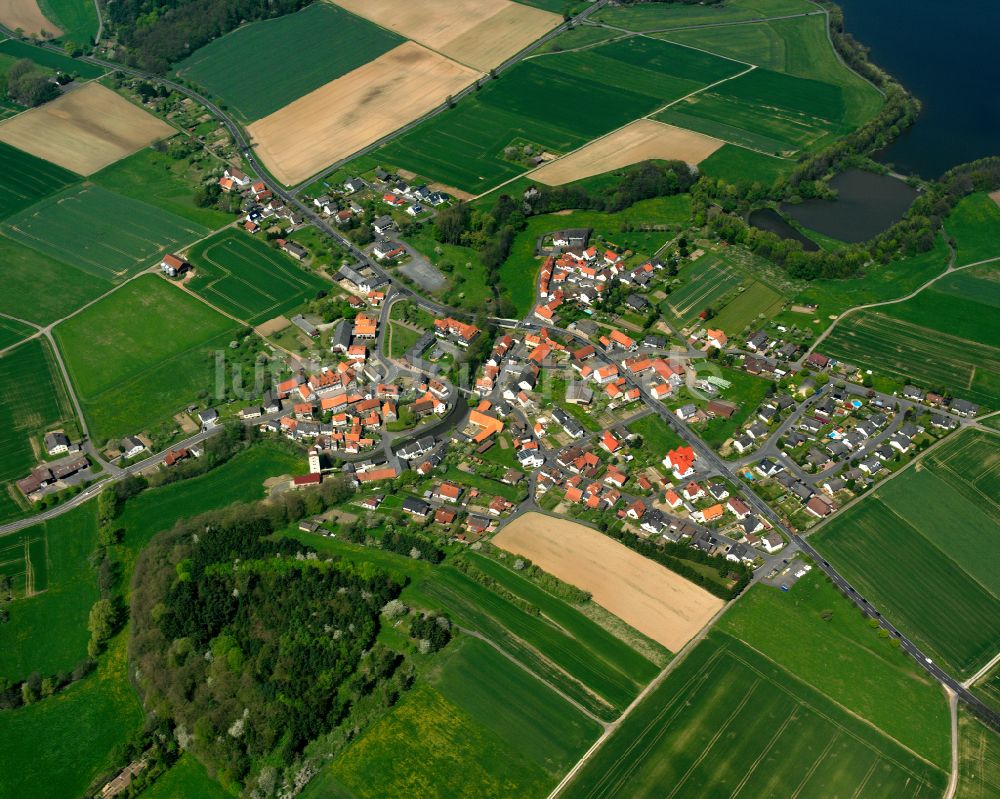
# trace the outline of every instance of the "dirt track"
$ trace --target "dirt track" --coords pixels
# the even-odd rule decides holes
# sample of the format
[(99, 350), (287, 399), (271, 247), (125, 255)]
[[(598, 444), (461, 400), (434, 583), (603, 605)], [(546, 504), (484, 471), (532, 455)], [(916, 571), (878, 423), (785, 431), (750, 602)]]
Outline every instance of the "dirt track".
[(62, 34), (61, 29), (43, 15), (36, 0), (0, 0), (0, 22), (15, 31), (19, 28), (28, 34), (39, 35), (43, 30), (55, 37)]
[(508, 551), (528, 558), (542, 569), (592, 594), (594, 601), (651, 638), (676, 653), (703, 627), (722, 606), (723, 602), (699, 587), (601, 533), (576, 523), (535, 513), (528, 513), (506, 526), (493, 540), (494, 544)]

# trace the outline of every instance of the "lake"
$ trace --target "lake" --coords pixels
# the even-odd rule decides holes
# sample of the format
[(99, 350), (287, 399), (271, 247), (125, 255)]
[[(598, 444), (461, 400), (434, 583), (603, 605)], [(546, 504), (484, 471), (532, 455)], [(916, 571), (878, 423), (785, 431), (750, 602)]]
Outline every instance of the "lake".
[(878, 157), (903, 173), (916, 173), (928, 179), (936, 178), (952, 166), (990, 155), (1000, 155), (1000, 105), (996, 93), (1000, 78), (1000, 60), (996, 55), (996, 37), (1000, 27), (1000, 3), (995, 0), (959, 0), (953, 3), (934, 0), (836, 0), (844, 10), (846, 30), (871, 50), (869, 58), (894, 76), (923, 102), (922, 113), (916, 123)]
[(752, 226), (773, 233), (784, 239), (792, 239), (802, 243), (804, 251), (816, 251), (820, 248), (815, 242), (808, 238), (791, 225), (777, 212), (769, 208), (755, 210), (749, 214), (748, 222)]

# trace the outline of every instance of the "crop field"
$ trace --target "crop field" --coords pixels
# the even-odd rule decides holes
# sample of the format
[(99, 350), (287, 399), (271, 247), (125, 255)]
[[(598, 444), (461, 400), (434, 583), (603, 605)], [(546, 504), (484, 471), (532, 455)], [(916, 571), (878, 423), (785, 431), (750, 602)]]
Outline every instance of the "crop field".
[(199, 244), (189, 254), (189, 259), (195, 270), (195, 276), (189, 283), (190, 288), (215, 306), (252, 324), (286, 313), (325, 288), (329, 288), (329, 283), (300, 267), (292, 257), (239, 231), (229, 229)]
[(789, 174), (796, 163), (727, 143), (699, 164), (700, 171), (711, 177), (720, 178), (734, 184), (758, 182), (765, 186), (773, 184), (778, 177)]
[[(163, 254), (207, 235), (210, 230), (200, 225), (140, 201), (118, 195), (99, 186), (89, 184), (71, 188), (8, 219), (3, 227), (4, 234), (44, 254), (107, 280), (117, 280), (133, 275), (156, 262)], [(122, 219), (130, 220), (128, 225), (119, 224)]]
[(1000, 348), (896, 318), (901, 312), (898, 306), (892, 306), (893, 316), (873, 311), (861, 311), (839, 322), (819, 348), (823, 353), (858, 366), (864, 367), (902, 382), (912, 381), (929, 388), (941, 387), (953, 391), (956, 395), (994, 408), (1000, 405)]
[(1000, 711), (1000, 666), (995, 666), (992, 670), (974, 684), (973, 693), (979, 696), (985, 702), (996, 710)]
[(47, 566), (46, 541), (43, 530), (36, 528), (29, 528), (0, 539), (0, 575), (10, 579), (14, 596), (18, 598), (30, 597), (45, 590), (47, 582)]
[(1000, 740), (995, 731), (988, 728), (960, 704), (959, 709), (959, 777), (957, 790), (955, 794), (956, 799), (986, 799), (1000, 795)]
[(234, 323), (165, 281), (151, 275), (138, 278), (120, 290), (55, 328), (56, 336), (96, 440), (138, 433), (147, 425), (171, 415), (193, 399), (198, 391), (209, 391), (214, 388), (215, 352), (228, 342)]
[[(176, 72), (178, 76), (205, 88), (209, 93), (223, 99), (229, 108), (245, 121), (259, 119), (357, 68), (403, 43), (404, 39), (332, 4), (322, 2), (311, 5), (296, 13), (257, 22), (241, 27), (201, 48), (178, 65)], [(253, 54), (253, 69), (247, 69), (246, 54)]]
[(22, 341), (35, 332), (33, 328), (16, 320), (0, 316), (0, 350), (4, 349)]
[(947, 233), (956, 240), (957, 248), (956, 265), (960, 266), (989, 258), (1000, 257), (1000, 207), (989, 195), (980, 192), (963, 198), (946, 220)]
[(947, 773), (919, 759), (886, 736), (847, 713), (814, 688), (729, 636), (714, 631), (644, 700), (583, 767), (562, 795), (570, 799), (609, 797), (644, 799), (650, 797), (754, 796), (839, 797), (910, 797), (941, 794), (947, 781)]
[(996, 502), (998, 477), (996, 435), (970, 430), (955, 437), (821, 529), (812, 538), (814, 544), (891, 619), (937, 659), (964, 676), (972, 675), (1000, 649), (1000, 579), (980, 552), (1000, 543), (1000, 505)]
[(461, 635), (436, 658), (426, 681), (414, 688), (393, 711), (365, 732), (307, 788), (304, 797), (340, 796), (367, 799), (395, 796), (419, 796), (428, 799), (465, 796), (494, 798), (544, 796), (598, 735), (600, 728), (535, 676), (507, 659), (483, 641)]
[(5, 218), (60, 190), (69, 184), (79, 179), (75, 174), (8, 145), (0, 142), (0, 219)]
[(762, 323), (780, 311), (785, 301), (784, 296), (761, 281), (753, 281), (731, 301), (720, 309), (712, 321), (712, 325), (723, 330), (730, 336), (738, 335), (745, 327)]
[(517, 137), (537, 143), (555, 154), (573, 150), (711, 82), (739, 71), (743, 65), (657, 40), (635, 38), (613, 42), (578, 53), (549, 54), (525, 61), (463, 100), (455, 108), (424, 123), (377, 151), (384, 160), (476, 194), (526, 170), (522, 165), (503, 159), (503, 150)]
[(816, 7), (804, 0), (732, 0), (723, 4), (704, 6), (700, 4), (668, 4), (663, 7), (647, 3), (631, 5), (607, 7), (596, 13), (592, 19), (629, 30), (642, 31), (652, 31), (687, 26), (747, 21), (762, 18), (814, 11)]
[(692, 321), (704, 310), (713, 306), (718, 299), (743, 282), (744, 276), (741, 272), (728, 264), (704, 255), (702, 258), (682, 270), (682, 277), (687, 277), (687, 282), (670, 294), (665, 303), (672, 316), (671, 321), (680, 322), (686, 324)]
[(88, 175), (152, 143), (175, 133), (176, 129), (128, 101), (113, 91), (96, 82), (91, 82), (54, 100), (0, 123), (0, 140), (79, 174)]
[(0, 0), (0, 21), (6, 26), (15, 31), (19, 28), (29, 35), (40, 35), (42, 31), (57, 35), (61, 32), (55, 24), (44, 16), (36, 0)]
[(921, 756), (944, 769), (950, 768), (950, 722), (946, 699), (939, 685), (887, 638), (882, 638), (817, 568), (785, 592), (761, 583), (751, 587), (720, 621), (717, 628), (743, 641)]
[(0, 42), (0, 54), (17, 59), (26, 58), (45, 68), (78, 75), (84, 79), (92, 79), (103, 75), (106, 71), (103, 67), (74, 59), (68, 56), (54, 51), (41, 48), (20, 40), (8, 39)]

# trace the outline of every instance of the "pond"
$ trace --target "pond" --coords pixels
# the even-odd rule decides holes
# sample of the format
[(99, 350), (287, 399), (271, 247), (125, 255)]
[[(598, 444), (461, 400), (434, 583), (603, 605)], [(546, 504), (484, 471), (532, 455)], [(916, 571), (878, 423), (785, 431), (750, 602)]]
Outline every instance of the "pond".
[(900, 179), (856, 169), (849, 169), (833, 178), (828, 185), (839, 193), (836, 200), (815, 199), (796, 204), (783, 203), (780, 210), (805, 227), (844, 242), (853, 243), (867, 241), (899, 220), (916, 198), (918, 192)]
[(798, 241), (803, 245), (803, 249), (807, 251), (816, 251), (820, 248), (816, 243), (804, 235), (791, 225), (778, 213), (774, 209), (767, 208), (756, 210), (750, 213), (748, 221), (751, 226), (773, 233), (784, 239), (790, 239)]

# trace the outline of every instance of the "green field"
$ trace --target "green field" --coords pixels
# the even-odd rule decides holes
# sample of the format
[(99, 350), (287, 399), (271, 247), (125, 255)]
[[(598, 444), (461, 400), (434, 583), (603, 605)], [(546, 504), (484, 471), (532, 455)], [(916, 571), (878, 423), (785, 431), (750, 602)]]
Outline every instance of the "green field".
[(726, 143), (719, 149), (699, 164), (700, 172), (710, 177), (719, 178), (733, 184), (758, 182), (765, 186), (773, 184), (778, 177), (786, 175), (794, 168), (794, 161), (786, 160)]
[(91, 79), (99, 77), (107, 71), (103, 67), (75, 59), (57, 52), (32, 45), (26, 42), (14, 39), (8, 39), (0, 42), (0, 54), (17, 59), (26, 58), (45, 68), (78, 75), (84, 79)]
[(189, 253), (189, 260), (196, 271), (188, 286), (213, 305), (234, 316), (254, 324), (276, 317), (315, 297), (318, 292), (331, 287), (331, 283), (303, 269), (292, 257), (241, 231), (228, 229), (196, 245)]
[(215, 353), (228, 343), (234, 328), (233, 322), (160, 278), (151, 275), (140, 277), (54, 329), (95, 440), (115, 438), (142, 431), (145, 427), (172, 415), (194, 399), (199, 392), (214, 389)]
[(24, 340), (35, 332), (35, 329), (19, 321), (5, 317), (0, 317), (0, 350), (10, 347)]
[(986, 727), (960, 704), (959, 709), (959, 778), (956, 799), (989, 799), (1000, 795), (1000, 738), (995, 731)]
[[(143, 202), (122, 196), (95, 185), (89, 184), (71, 188), (8, 219), (3, 227), (4, 233), (42, 253), (105, 279), (114, 280), (133, 275), (156, 262), (163, 254), (207, 235), (210, 231), (203, 226)], [(129, 220), (127, 225), (121, 224), (121, 220)]]
[(961, 200), (947, 219), (945, 224), (947, 232), (956, 242), (957, 247), (956, 262), (957, 266), (973, 263), (986, 259), (1000, 257), (1000, 206), (988, 195), (980, 192), (968, 196)]
[(652, 450), (659, 460), (666, 456), (667, 451), (685, 444), (684, 440), (655, 413), (651, 413), (628, 425), (628, 430), (643, 437), (643, 450)]
[(205, 769), (193, 755), (183, 754), (177, 762), (148, 788), (139, 795), (144, 799), (216, 799), (232, 799), (232, 794), (228, 793), (215, 781), (210, 777)]
[(958, 675), (970, 676), (1000, 650), (1000, 576), (981, 552), (992, 550), (1000, 541), (1000, 505), (996, 499), (1000, 490), (1000, 462), (995, 434), (968, 430), (952, 438), (921, 461), (917, 468), (910, 468), (876, 490), (874, 494), (837, 517), (813, 536), (811, 542), (923, 649)]
[(805, 0), (730, 0), (729, 2), (709, 5), (680, 3), (659, 4), (655, 3), (645, 3), (606, 7), (593, 16), (593, 20), (635, 31), (649, 31), (688, 26), (736, 22), (815, 11), (815, 6)]
[(666, 314), (668, 322), (686, 325), (696, 320), (701, 312), (715, 305), (719, 299), (744, 282), (744, 274), (734, 267), (710, 255), (705, 255), (695, 262), (681, 269), (680, 277), (687, 282), (673, 290), (663, 305), (670, 312)]
[(415, 687), (394, 710), (368, 730), (311, 783), (304, 794), (305, 799), (330, 796), (372, 799), (409, 796), (430, 799), (453, 797), (477, 797), (501, 799), (545, 795), (597, 736), (600, 728), (535, 677), (481, 641), (464, 637), (451, 643), (434, 664), (429, 679)]
[(19, 599), (46, 590), (48, 562), (46, 551), (46, 540), (44, 529), (38, 527), (23, 529), (0, 539), (0, 575), (10, 579), (14, 597)]
[(706, 84), (739, 72), (743, 65), (687, 48), (655, 40), (635, 37), (582, 51), (549, 54), (523, 62), (460, 103), (453, 109), (426, 122), (377, 151), (379, 158), (476, 194), (525, 171), (524, 166), (503, 159), (503, 149), (517, 138), (534, 142), (558, 154), (574, 149)]
[(61, 39), (71, 41), (79, 45), (91, 44), (98, 30), (98, 23), (97, 12), (95, 4), (89, 0), (39, 0), (39, 5), (44, 15), (55, 23), (63, 32)]
[(784, 296), (766, 284), (755, 280), (750, 283), (731, 301), (720, 309), (711, 322), (712, 326), (722, 329), (731, 337), (737, 336), (750, 326), (760, 326), (781, 310), (785, 300)]
[(944, 769), (950, 768), (950, 722), (947, 702), (939, 684), (917, 667), (911, 658), (878, 634), (817, 568), (796, 582), (788, 593), (762, 583), (752, 587), (719, 622), (719, 629), (743, 641), (921, 756)]
[(0, 142), (0, 220), (7, 217), (58, 191), (79, 178), (69, 171), (5, 144)]
[(248, 24), (201, 48), (177, 66), (177, 75), (202, 87), (225, 103), (226, 107), (247, 122), (263, 117), (380, 56), (405, 41), (402, 37), (329, 3), (316, 3), (296, 13)]
[(975, 683), (973, 689), (973, 693), (977, 695), (985, 702), (1000, 713), (1000, 666), (995, 666), (994, 668)]
[(644, 799), (648, 797), (762, 796), (831, 797), (911, 797), (942, 793), (948, 774), (910, 754), (898, 744), (848, 713), (795, 675), (725, 634), (713, 632), (643, 701), (585, 765), (562, 794), (567, 799), (609, 797)]

